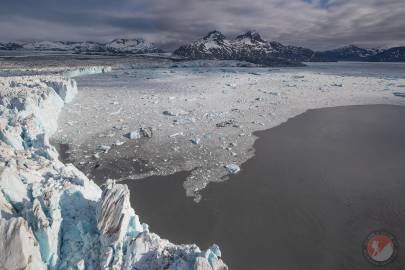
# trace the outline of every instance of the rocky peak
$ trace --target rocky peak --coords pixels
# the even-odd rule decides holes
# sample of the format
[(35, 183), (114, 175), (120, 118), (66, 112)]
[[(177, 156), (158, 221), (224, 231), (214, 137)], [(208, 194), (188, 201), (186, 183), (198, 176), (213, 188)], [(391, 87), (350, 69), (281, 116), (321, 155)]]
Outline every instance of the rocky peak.
[(258, 32), (254, 31), (249, 31), (245, 33), (237, 36), (236, 39), (239, 40), (246, 39), (246, 38), (251, 40), (253, 42), (265, 42), (262, 38), (260, 34)]
[(216, 30), (210, 32), (202, 39), (207, 40), (221, 41), (225, 39), (225, 36), (220, 32)]

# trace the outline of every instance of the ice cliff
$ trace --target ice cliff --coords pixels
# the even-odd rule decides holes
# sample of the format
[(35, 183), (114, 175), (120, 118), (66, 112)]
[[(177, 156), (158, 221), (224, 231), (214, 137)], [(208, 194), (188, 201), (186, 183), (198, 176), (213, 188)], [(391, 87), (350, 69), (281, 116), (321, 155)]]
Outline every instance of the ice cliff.
[[(141, 223), (130, 203), (130, 192), (127, 186), (110, 181), (102, 189), (71, 164), (64, 164), (58, 160), (58, 154), (48, 139), (56, 129), (58, 116), (64, 103), (71, 101), (77, 90), (76, 82), (69, 77), (56, 75), (45, 75), (41, 76), (17, 76), (0, 78), (0, 269), (183, 269), (228, 269), (221, 259), (221, 253), (218, 246), (214, 245), (204, 252), (195, 245), (175, 245), (153, 233), (149, 232), (147, 225)], [(69, 76), (108, 71), (108, 68), (88, 68), (64, 74)]]

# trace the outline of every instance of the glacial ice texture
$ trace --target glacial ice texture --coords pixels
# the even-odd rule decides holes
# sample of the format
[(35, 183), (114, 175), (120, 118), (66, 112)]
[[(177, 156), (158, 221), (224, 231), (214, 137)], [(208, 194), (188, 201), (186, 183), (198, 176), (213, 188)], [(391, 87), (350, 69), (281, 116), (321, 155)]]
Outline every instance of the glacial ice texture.
[(57, 129), (57, 118), (64, 104), (72, 100), (77, 91), (77, 83), (69, 77), (107, 71), (111, 68), (96, 67), (74, 71), (70, 71), (63, 76), (55, 75), (29, 76), (12, 76), (0, 78), (0, 269), (197, 269), (228, 269), (221, 259), (219, 248), (215, 245), (205, 251), (201, 251), (196, 245), (175, 245), (153, 233), (149, 232), (147, 224), (142, 224), (129, 202), (130, 193), (127, 186), (108, 181), (103, 190), (70, 163), (66, 165), (59, 161), (57, 152), (48, 139)]

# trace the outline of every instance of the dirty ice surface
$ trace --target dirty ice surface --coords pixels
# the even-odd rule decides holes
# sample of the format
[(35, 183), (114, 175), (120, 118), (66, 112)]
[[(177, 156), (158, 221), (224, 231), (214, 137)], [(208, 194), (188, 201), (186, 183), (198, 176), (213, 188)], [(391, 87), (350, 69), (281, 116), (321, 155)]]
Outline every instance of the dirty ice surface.
[(57, 143), (68, 144), (67, 159), (100, 184), (108, 178), (119, 180), (137, 179), (152, 175), (166, 175), (181, 171), (192, 171), (183, 185), (187, 195), (193, 197), (198, 202), (201, 198), (200, 192), (208, 183), (226, 180), (230, 174), (239, 173), (239, 166), (254, 155), (253, 144), (256, 138), (251, 133), (273, 127), (309, 109), (347, 105), (380, 104), (405, 105), (405, 99), (393, 93), (403, 92), (405, 81), (405, 64), (359, 63), (333, 63), (311, 64), (307, 67), (274, 69), (268, 68), (215, 67), (203, 65), (161, 65), (157, 62), (152, 68), (134, 64), (113, 67), (113, 72), (77, 78), (80, 91), (75, 100), (66, 106), (59, 120), (59, 129), (54, 139)]

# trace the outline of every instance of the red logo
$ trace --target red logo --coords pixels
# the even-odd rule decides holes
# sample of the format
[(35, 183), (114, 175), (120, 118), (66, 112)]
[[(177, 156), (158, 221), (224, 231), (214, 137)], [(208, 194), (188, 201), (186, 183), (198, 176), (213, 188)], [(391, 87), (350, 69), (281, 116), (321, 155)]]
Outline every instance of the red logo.
[(396, 258), (397, 254), (398, 247), (397, 242), (392, 234), (384, 231), (379, 231), (373, 233), (369, 235), (363, 245), (363, 252), (368, 261), (375, 265), (386, 265), (392, 262)]

